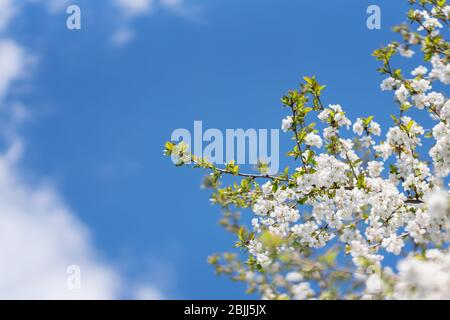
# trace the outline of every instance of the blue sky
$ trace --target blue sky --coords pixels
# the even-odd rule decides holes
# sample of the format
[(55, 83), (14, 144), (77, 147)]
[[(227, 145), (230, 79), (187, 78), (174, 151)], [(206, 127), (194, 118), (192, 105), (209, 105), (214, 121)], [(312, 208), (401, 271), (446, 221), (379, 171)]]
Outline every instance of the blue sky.
[[(230, 250), (234, 239), (221, 230), (217, 223), (220, 216), (219, 208), (209, 205), (209, 192), (200, 190), (202, 171), (175, 168), (169, 159), (162, 156), (163, 145), (175, 128), (193, 129), (193, 120), (202, 120), (204, 128), (279, 128), (285, 113), (279, 101), (282, 94), (298, 85), (304, 75), (316, 75), (320, 83), (327, 84), (325, 103), (339, 103), (346, 109), (350, 118), (372, 115), (382, 124), (390, 123), (389, 114), (395, 110), (392, 95), (379, 91), (381, 78), (376, 71), (378, 64), (371, 55), (372, 50), (394, 38), (390, 27), (405, 20), (406, 1), (373, 1), (355, 0), (337, 1), (290, 1), (286, 0), (204, 1), (187, 0), (171, 7), (155, 4), (153, 9), (127, 18), (121, 9), (106, 1), (69, 1), (82, 9), (82, 30), (70, 31), (65, 28), (66, 8), (49, 10), (41, 3), (29, 4), (24, 1), (20, 12), (10, 22), (2, 37), (12, 39), (31, 53), (32, 61), (26, 73), (4, 96), (4, 105), (21, 102), (32, 117), (17, 130), (26, 147), (20, 162), (21, 174), (29, 181), (43, 181), (52, 185), (71, 212), (90, 230), (93, 246), (103, 262), (114, 267), (127, 284), (155, 286), (166, 298), (246, 298), (243, 286), (217, 276), (205, 260), (210, 253)], [(368, 30), (366, 8), (372, 4), (380, 5), (382, 12), (382, 30)], [(135, 36), (123, 43), (113, 43), (110, 38), (122, 29)], [(282, 136), (281, 151), (289, 149), (289, 137)], [(121, 297), (133, 297), (127, 290)]]

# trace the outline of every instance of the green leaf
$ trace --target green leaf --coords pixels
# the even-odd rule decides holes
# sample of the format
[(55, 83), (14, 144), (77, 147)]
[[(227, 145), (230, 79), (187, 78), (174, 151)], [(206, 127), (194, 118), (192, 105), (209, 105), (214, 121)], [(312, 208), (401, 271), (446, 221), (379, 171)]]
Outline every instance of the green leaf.
[(170, 156), (172, 153), (174, 146), (174, 144), (173, 143), (168, 141), (168, 142), (165, 143), (165, 147), (164, 154), (168, 156)]
[(412, 120), (410, 120), (407, 125), (406, 128), (408, 132), (412, 130), (411, 129), (415, 122)]

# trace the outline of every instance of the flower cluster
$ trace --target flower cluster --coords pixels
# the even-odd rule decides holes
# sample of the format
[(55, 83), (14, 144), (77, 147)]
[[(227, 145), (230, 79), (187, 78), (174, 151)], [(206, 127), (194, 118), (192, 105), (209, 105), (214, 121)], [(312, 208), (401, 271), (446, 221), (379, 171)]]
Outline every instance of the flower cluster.
[[(292, 134), (295, 145), (287, 155), (294, 158), (296, 169), (277, 175), (241, 173), (239, 167), (232, 162), (222, 170), (202, 159), (188, 158), (197, 166), (213, 170), (207, 184), (216, 190), (211, 201), (221, 205), (225, 213), (221, 224), (239, 237), (235, 247), (243, 248), (244, 255), (229, 254), (211, 256), (210, 261), (218, 272), (230, 275), (233, 279), (247, 282), (250, 292), (257, 291), (266, 299), (308, 299), (365, 298), (410, 299), (439, 298), (450, 299), (450, 256), (448, 249), (450, 238), (450, 211), (448, 186), (445, 182), (450, 172), (450, 103), (446, 95), (435, 89), (450, 84), (450, 46), (441, 36), (444, 26), (448, 26), (450, 7), (441, 1), (423, 0), (418, 3), (410, 1), (412, 5), (419, 5), (420, 9), (409, 11), (408, 18), (417, 26), (415, 31), (404, 25), (394, 28), (403, 37), (403, 43), (394, 42), (374, 52), (374, 56), (383, 64), (379, 70), (385, 77), (380, 86), (382, 91), (393, 91), (394, 99), (399, 104), (398, 115), (392, 115), (393, 125), (382, 132), (381, 127), (372, 116), (356, 118), (353, 124), (340, 104), (323, 105), (321, 93), (324, 88), (315, 78), (305, 77), (300, 89), (290, 91), (281, 100), (290, 113), (281, 123), (282, 130)], [(411, 58), (417, 46), (424, 54), (424, 62), (410, 72), (411, 78), (403, 76), (402, 71), (392, 67), (392, 57), (397, 54)], [(250, 227), (240, 222), (236, 215), (229, 213), (238, 208), (250, 208), (253, 214)], [(166, 153), (184, 160), (188, 154), (186, 147), (167, 145)], [(412, 116), (411, 107), (416, 112), (429, 112), (431, 127), (418, 123)], [(242, 178), (240, 182), (224, 188), (220, 188), (220, 179), (225, 173)], [(385, 262), (388, 255), (397, 262), (390, 266)], [(260, 179), (268, 180), (260, 184)]]
[(392, 297), (398, 299), (450, 299), (450, 253), (436, 249), (426, 250), (424, 255), (417, 256), (413, 255), (409, 255), (406, 259), (400, 262), (398, 266), (399, 273), (394, 286)]

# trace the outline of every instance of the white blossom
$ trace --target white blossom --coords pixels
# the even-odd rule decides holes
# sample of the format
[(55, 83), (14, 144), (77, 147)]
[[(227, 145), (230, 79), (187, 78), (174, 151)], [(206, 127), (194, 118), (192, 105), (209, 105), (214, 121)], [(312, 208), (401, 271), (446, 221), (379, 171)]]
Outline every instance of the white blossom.
[(418, 75), (422, 76), (426, 74), (428, 71), (429, 70), (425, 67), (421, 65), (417, 67), (410, 73), (414, 76), (418, 76)]
[(394, 291), (394, 297), (398, 299), (450, 299), (450, 255), (436, 249), (432, 249), (427, 251), (423, 258), (412, 255), (401, 261), (398, 265), (399, 274), (398, 275), (398, 281), (395, 286)]
[(282, 125), (281, 127), (284, 132), (286, 132), (292, 128), (293, 120), (292, 116), (287, 116), (286, 118), (282, 120)]
[(369, 175), (372, 177), (378, 177), (383, 170), (384, 166), (383, 162), (375, 161), (372, 161), (368, 162), (368, 167)]
[(380, 136), (381, 132), (381, 128), (379, 124), (376, 122), (372, 120), (369, 125), (368, 132), (374, 135), (379, 136)]
[(362, 120), (359, 118), (354, 122), (353, 127), (353, 132), (359, 135), (360, 137), (363, 134), (364, 128)]
[(310, 146), (314, 146), (318, 148), (320, 148), (322, 145), (322, 140), (320, 136), (316, 134), (312, 133), (309, 133), (305, 138), (305, 144), (309, 145)]
[(390, 77), (384, 79), (381, 84), (380, 87), (382, 91), (385, 91), (392, 90), (396, 87), (397, 83), (397, 82), (394, 78)]

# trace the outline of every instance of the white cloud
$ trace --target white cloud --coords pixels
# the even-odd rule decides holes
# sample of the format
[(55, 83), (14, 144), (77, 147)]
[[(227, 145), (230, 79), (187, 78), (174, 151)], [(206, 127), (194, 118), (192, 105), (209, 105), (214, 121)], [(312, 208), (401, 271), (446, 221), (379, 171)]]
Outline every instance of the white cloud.
[(164, 298), (160, 291), (159, 291), (152, 287), (140, 287), (135, 290), (135, 291), (133, 295), (135, 299), (140, 300), (160, 300), (164, 299)]
[(124, 46), (130, 42), (135, 36), (134, 32), (130, 26), (132, 20), (138, 16), (140, 16), (152, 13), (154, 8), (154, 0), (113, 0), (114, 3), (119, 10), (119, 14), (125, 21), (119, 22), (119, 28), (111, 35), (110, 41), (113, 46), (120, 47)]
[(17, 11), (16, 7), (13, 4), (13, 0), (0, 0), (0, 32), (4, 31), (8, 27), (9, 23)]
[(23, 75), (25, 63), (25, 59), (24, 50), (14, 42), (10, 40), (0, 40), (0, 102), (13, 82)]
[(46, 4), (48, 9), (51, 13), (55, 13), (59, 11), (64, 10), (68, 6), (70, 5), (70, 0), (44, 0), (45, 4)]
[(160, 0), (161, 5), (168, 8), (176, 10), (177, 9), (184, 7), (184, 1), (182, 0)]
[[(94, 248), (88, 228), (79, 220), (62, 198), (58, 190), (48, 184), (28, 180), (20, 161), (23, 153), (22, 140), (17, 133), (18, 126), (30, 116), (26, 108), (18, 102), (6, 103), (4, 98), (18, 80), (29, 75), (25, 74), (30, 49), (26, 50), (13, 41), (0, 39), (0, 115), (1, 119), (0, 136), (9, 146), (6, 152), (0, 151), (0, 299), (112, 299), (122, 297), (128, 293), (123, 279), (114, 267), (103, 262)], [(73, 275), (68, 272), (68, 268), (75, 265), (80, 267), (80, 288), (74, 289), (67, 285)], [(162, 297), (156, 287), (149, 286), (136, 292), (136, 297)], [(6, 19), (2, 8), (7, 8), (4, 0), (0, 0), (0, 19)]]
[(114, 33), (113, 34), (111, 38), (111, 42), (113, 45), (118, 47), (123, 46), (127, 44), (133, 39), (135, 35), (133, 31), (128, 28), (123, 28), (118, 30)]
[(131, 16), (141, 15), (149, 13), (153, 8), (153, 0), (115, 0), (115, 4), (122, 10), (124, 14)]
[(165, 11), (196, 23), (205, 23), (202, 12), (202, 7), (197, 5), (187, 5), (185, 0), (114, 0), (114, 2), (120, 10), (119, 14), (125, 21), (119, 22), (119, 27), (112, 35), (110, 39), (113, 45), (118, 47), (126, 45), (134, 38), (135, 34), (132, 30), (131, 25), (133, 20), (137, 17), (151, 14), (160, 10), (165, 10)]
[[(22, 152), (21, 139), (14, 133), (18, 125), (28, 117), (28, 111), (19, 103), (11, 103), (5, 104), (3, 100), (16, 81), (25, 76), (25, 68), (27, 59), (26, 50), (12, 40), (0, 40), (0, 91), (1, 117), (8, 118), (6, 123), (2, 123), (0, 136), (6, 140), (9, 147), (6, 153), (0, 154), (0, 299), (77, 299), (114, 298), (119, 296), (120, 279), (115, 270), (100, 261), (92, 247), (88, 230), (75, 216), (60, 197), (57, 191), (50, 186), (42, 184), (34, 184), (26, 180), (20, 169), (19, 162)], [(69, 290), (67, 282), (70, 278), (66, 268), (72, 265), (80, 266), (80, 289)], [(5, 29), (12, 14), (6, 15), (5, 10), (11, 10), (10, 1), (0, 0), (0, 24)]]
[[(35, 185), (26, 180), (17, 165), (21, 154), (21, 140), (15, 140), (6, 154), (0, 156), (0, 295), (1, 299), (110, 299), (118, 296), (120, 281), (118, 275), (113, 269), (99, 261), (91, 247), (89, 233), (85, 226), (78, 220), (51, 186), (41, 184)], [(72, 265), (79, 265), (81, 272), (81, 288), (70, 291), (67, 284), (68, 279), (67, 268)]]
[(199, 5), (191, 4), (190, 5), (186, 4), (185, 0), (160, 0), (160, 5), (167, 10), (173, 14), (184, 18), (198, 24), (202, 24), (206, 22), (203, 13), (203, 7)]
[[(89, 229), (81, 222), (67, 205), (54, 187), (48, 184), (27, 179), (20, 166), (23, 149), (21, 139), (17, 137), (11, 141), (10, 148), (0, 156), (0, 299), (117, 299), (128, 295), (135, 299), (155, 300), (156, 299), (165, 299), (158, 287), (150, 285), (129, 290), (130, 284), (123, 279), (115, 268), (101, 260), (93, 246)], [(80, 287), (75, 289), (67, 285), (73, 275), (69, 272), (72, 265), (80, 268)]]

